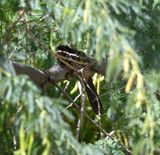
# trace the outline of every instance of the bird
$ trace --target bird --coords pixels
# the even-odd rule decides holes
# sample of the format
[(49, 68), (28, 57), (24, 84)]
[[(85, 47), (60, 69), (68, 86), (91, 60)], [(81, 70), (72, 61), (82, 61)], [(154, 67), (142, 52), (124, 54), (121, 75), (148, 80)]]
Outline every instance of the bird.
[(90, 67), (93, 63), (93, 60), (87, 56), (84, 52), (78, 50), (70, 47), (67, 45), (59, 45), (56, 49), (55, 57), (57, 58), (59, 64), (63, 67), (65, 67), (72, 72), (74, 72), (74, 75), (78, 77), (77, 78), (82, 80), (84, 84), (87, 95), (91, 106), (96, 115), (101, 115), (103, 111), (103, 107), (99, 97), (97, 93), (96, 89), (93, 83), (91, 69), (90, 71)]

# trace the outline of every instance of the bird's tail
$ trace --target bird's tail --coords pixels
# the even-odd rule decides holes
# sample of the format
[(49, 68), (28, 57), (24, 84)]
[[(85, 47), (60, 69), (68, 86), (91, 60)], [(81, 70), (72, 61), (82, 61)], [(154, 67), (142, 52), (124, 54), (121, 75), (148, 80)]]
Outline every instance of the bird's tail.
[(88, 98), (90, 102), (92, 108), (94, 112), (98, 115), (99, 115), (103, 112), (103, 108), (102, 104), (98, 95), (95, 87), (93, 83), (93, 81), (91, 77), (90, 77), (86, 80), (88, 81), (84, 81), (85, 86)]

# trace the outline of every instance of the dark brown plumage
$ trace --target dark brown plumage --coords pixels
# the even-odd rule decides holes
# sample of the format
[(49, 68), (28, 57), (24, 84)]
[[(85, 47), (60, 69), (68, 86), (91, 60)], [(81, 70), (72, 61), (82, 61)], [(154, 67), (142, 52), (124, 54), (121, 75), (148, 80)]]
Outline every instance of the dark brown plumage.
[(92, 108), (95, 113), (97, 114), (101, 114), (103, 109), (100, 99), (97, 93), (94, 85), (92, 80), (90, 68), (89, 67), (91, 63), (92, 63), (90, 58), (85, 55), (86, 54), (82, 52), (71, 48), (69, 46), (63, 45), (61, 45), (56, 48), (56, 56), (58, 60), (59, 64), (66, 67), (72, 71), (74, 71), (75, 75), (77, 74), (78, 79), (79, 77), (83, 80), (87, 94), (88, 97)]

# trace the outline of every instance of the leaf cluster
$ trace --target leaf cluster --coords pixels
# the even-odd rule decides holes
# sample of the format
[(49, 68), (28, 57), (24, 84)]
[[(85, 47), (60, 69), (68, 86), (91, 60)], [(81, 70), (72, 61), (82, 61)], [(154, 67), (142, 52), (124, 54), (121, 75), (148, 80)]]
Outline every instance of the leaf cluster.
[[(104, 154), (125, 154), (127, 149), (131, 150), (133, 154), (159, 154), (160, 123), (160, 106), (155, 94), (160, 85), (160, 75), (159, 71), (160, 63), (159, 40), (160, 38), (159, 19), (160, 1), (146, 0), (112, 0), (108, 1), (104, 0), (72, 0), (68, 1), (64, 0), (59, 0), (55, 1), (51, 0), (13, 0), (0, 0), (0, 56), (3, 54), (6, 58), (41, 69), (47, 69), (56, 63), (54, 56), (54, 52), (57, 45), (62, 44), (71, 44), (84, 52), (88, 55), (100, 61), (108, 56), (109, 58), (105, 77), (94, 75), (93, 79), (96, 86), (105, 109), (105, 111), (101, 119), (102, 127), (112, 138), (103, 135), (104, 139), (99, 139), (99, 130), (94, 123), (90, 122), (85, 116), (81, 125), (80, 140), (75, 139), (76, 131), (76, 127), (79, 117), (79, 113), (74, 108), (64, 109), (69, 104), (68, 99), (60, 90), (54, 86), (50, 86), (45, 94), (25, 76), (16, 76), (12, 67), (7, 60), (6, 62), (0, 60), (0, 151), (3, 154), (72, 154), (95, 154), (99, 155)], [(59, 85), (74, 99), (79, 93), (75, 78), (69, 84), (65, 81)], [(85, 111), (90, 115), (92, 119), (98, 122), (87, 101)], [(82, 100), (75, 101), (80, 105)]]

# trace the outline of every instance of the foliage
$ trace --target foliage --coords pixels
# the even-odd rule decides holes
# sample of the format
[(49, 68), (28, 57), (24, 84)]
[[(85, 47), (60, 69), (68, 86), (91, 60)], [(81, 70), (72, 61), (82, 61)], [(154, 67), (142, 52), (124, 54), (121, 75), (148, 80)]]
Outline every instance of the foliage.
[[(125, 154), (125, 148), (130, 149), (134, 155), (141, 154), (150, 155), (159, 153), (160, 123), (159, 102), (156, 98), (155, 93), (159, 88), (160, 84), (160, 75), (159, 71), (160, 63), (160, 54), (159, 50), (160, 32), (159, 26), (160, 20), (159, 16), (160, 4), (160, 0), (137, 0), (133, 1), (129, 0), (112, 0), (108, 1), (104, 0), (72, 0), (68, 1), (64, 0), (14, 0), (0, 0), (0, 44), (1, 48), (0, 55), (4, 55), (12, 60), (42, 69), (47, 69), (56, 63), (53, 56), (55, 47), (60, 44), (71, 44), (99, 61), (109, 55), (109, 60), (105, 78), (95, 75), (94, 79), (102, 101), (105, 108), (105, 112), (102, 117), (102, 127), (107, 133), (114, 132), (114, 137), (115, 141), (108, 137), (100, 140), (99, 135), (99, 129), (84, 116), (82, 126), (81, 125), (80, 139), (81, 143), (75, 139), (76, 126), (79, 118), (78, 112), (72, 108), (68, 110), (64, 108), (69, 104), (68, 99), (64, 97), (58, 89), (53, 86), (48, 89), (48, 95), (44, 95), (26, 76), (15, 76), (12, 66), (6, 67), (10, 63), (1, 60), (0, 75), (0, 152), (4, 154), (84, 154)], [(75, 81), (71, 81), (66, 91), (74, 99), (78, 94), (78, 89), (76, 86)], [(97, 120), (90, 108), (86, 104), (86, 111), (91, 118)], [(66, 84), (66, 80), (59, 85), (64, 88)]]

